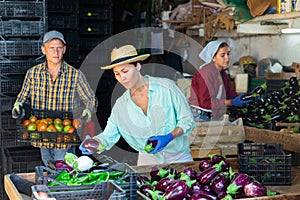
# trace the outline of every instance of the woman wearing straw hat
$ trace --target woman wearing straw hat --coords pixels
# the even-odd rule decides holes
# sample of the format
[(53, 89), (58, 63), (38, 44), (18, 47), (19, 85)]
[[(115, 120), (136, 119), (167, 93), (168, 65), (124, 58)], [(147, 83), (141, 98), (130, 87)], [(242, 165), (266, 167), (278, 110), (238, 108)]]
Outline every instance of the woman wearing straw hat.
[[(134, 46), (130, 45), (126, 45), (119, 48), (113, 49), (111, 53), (111, 64), (101, 68), (105, 70), (113, 69), (116, 80), (127, 89), (122, 96), (118, 98), (113, 108), (106, 127), (104, 131), (98, 135), (92, 138), (87, 137), (81, 144), (79, 148), (83, 154), (90, 154), (110, 149), (119, 139), (122, 136), (130, 146), (139, 152), (138, 165), (148, 165), (179, 162), (191, 162), (193, 160), (190, 154), (189, 141), (187, 137), (193, 130), (195, 123), (189, 106), (185, 97), (173, 81), (165, 78), (152, 77), (147, 75), (143, 76), (140, 72), (141, 66), (140, 62), (146, 60), (150, 54), (138, 55)], [(156, 147), (148, 153), (144, 150), (146, 142), (150, 138), (151, 141), (157, 141)]]

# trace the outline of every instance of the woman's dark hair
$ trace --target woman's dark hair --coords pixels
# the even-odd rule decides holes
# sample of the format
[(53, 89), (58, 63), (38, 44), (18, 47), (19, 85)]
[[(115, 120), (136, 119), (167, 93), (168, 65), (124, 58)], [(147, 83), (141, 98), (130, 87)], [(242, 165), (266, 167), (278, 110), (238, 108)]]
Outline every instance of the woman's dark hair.
[(137, 62), (128, 63), (134, 65), (136, 67), (138, 62), (139, 63), (141, 62), (135, 61)]
[(226, 42), (222, 42), (219, 46), (214, 56), (216, 56), (216, 55), (221, 48), (225, 47), (229, 47), (229, 46)]

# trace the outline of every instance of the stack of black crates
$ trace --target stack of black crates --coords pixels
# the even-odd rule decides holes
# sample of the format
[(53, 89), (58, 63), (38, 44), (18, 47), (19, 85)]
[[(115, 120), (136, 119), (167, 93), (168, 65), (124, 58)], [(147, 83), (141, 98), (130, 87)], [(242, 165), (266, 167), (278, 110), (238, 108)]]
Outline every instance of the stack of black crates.
[[(0, 85), (0, 133), (1, 151), (2, 157), (0, 165), (1, 169), (1, 182), (0, 199), (7, 199), (4, 189), (3, 180), (4, 175), (13, 171), (20, 172), (34, 171), (34, 168), (30, 169), (26, 166), (22, 165), (24, 160), (19, 163), (7, 154), (18, 156), (16, 157), (24, 159), (24, 156), (30, 157), (34, 157), (35, 155), (31, 148), (22, 143), (18, 143), (17, 139), (16, 120), (12, 119), (11, 111), (17, 95), (21, 89), (25, 74), (27, 69), (38, 63), (42, 62), (43, 58), (41, 50), (42, 41), (42, 37), (46, 29), (46, 19), (45, 0), (21, 1), (10, 0), (12, 1), (1, 0), (0, 3)], [(25, 155), (28, 148), (30, 149), (29, 154)], [(35, 151), (37, 156), (39, 156), (39, 151)]]
[[(101, 44), (101, 48), (96, 48), (99, 44), (113, 35), (113, 0), (79, 0), (79, 12), (80, 46), (80, 56), (83, 58), (89, 58), (89, 53), (93, 50), (93, 55), (100, 57), (107, 54), (102, 53), (104, 52), (110, 52), (112, 47), (105, 47)], [(98, 85), (96, 92), (96, 95), (99, 100), (99, 103), (97, 115), (100, 125), (103, 129), (106, 125), (107, 119), (110, 113), (111, 109), (111, 96), (115, 83), (114, 75), (111, 70), (105, 70), (101, 77), (93, 77), (93, 79), (100, 79)], [(92, 69), (100, 66), (100, 62), (95, 62), (94, 60), (99, 60), (96, 58), (91, 58), (86, 62), (84, 63), (85, 67), (91, 68)]]
[(55, 30), (59, 31), (63, 34), (67, 44), (67, 49), (64, 55), (64, 59), (70, 64), (76, 68), (79, 68), (81, 60), (79, 52), (79, 7), (78, 0), (47, 0), (48, 25), (48, 31)]

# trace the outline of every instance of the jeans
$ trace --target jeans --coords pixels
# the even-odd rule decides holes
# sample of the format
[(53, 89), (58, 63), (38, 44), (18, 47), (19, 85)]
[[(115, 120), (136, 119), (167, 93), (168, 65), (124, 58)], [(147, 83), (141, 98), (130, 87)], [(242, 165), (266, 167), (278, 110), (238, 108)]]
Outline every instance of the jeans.
[(41, 154), (42, 160), (45, 166), (48, 166), (48, 161), (64, 160), (65, 155), (68, 150), (69, 149), (64, 149), (48, 148), (41, 148)]

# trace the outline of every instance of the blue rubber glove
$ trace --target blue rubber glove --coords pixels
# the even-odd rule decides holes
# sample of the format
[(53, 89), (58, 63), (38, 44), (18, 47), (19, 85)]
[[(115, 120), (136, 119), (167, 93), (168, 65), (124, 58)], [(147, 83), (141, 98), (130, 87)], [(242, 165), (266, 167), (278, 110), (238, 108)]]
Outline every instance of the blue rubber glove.
[(173, 138), (173, 136), (170, 132), (169, 134), (160, 136), (153, 136), (148, 139), (149, 141), (153, 141), (157, 140), (157, 144), (155, 148), (156, 149), (154, 149), (150, 152), (148, 153), (152, 154), (157, 153), (157, 152), (162, 150)]
[(88, 150), (83, 146), (87, 145), (88, 145), (88, 144), (91, 139), (92, 138), (88, 135), (87, 135), (83, 142), (80, 144), (79, 148), (82, 152), (83, 155), (90, 155), (94, 153), (94, 152)]
[(239, 95), (233, 99), (230, 100), (232, 106), (242, 107), (245, 106), (253, 101), (254, 100), (242, 100), (241, 97), (245, 94), (241, 94)]

